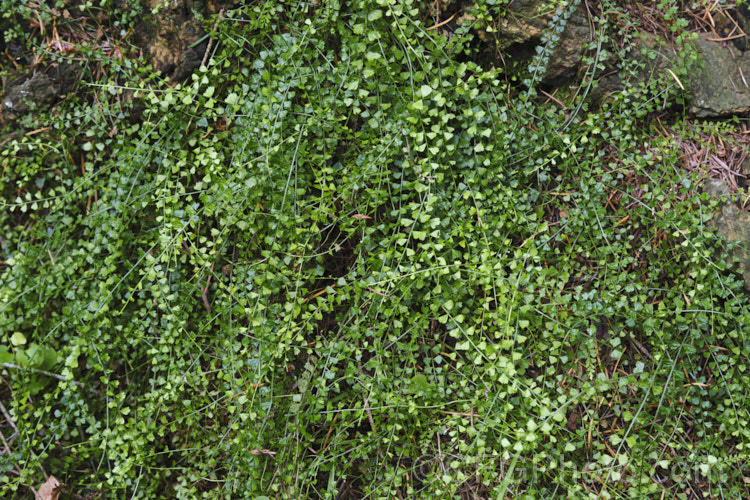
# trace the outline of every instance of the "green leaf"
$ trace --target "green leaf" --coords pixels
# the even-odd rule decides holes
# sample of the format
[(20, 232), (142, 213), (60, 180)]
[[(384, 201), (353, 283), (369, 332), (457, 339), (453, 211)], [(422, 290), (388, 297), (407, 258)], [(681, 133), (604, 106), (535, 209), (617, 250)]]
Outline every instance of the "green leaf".
[(0, 345), (0, 363), (12, 363), (14, 358), (13, 354), (12, 354), (8, 351), (8, 347), (3, 345)]
[(226, 103), (230, 105), (235, 105), (238, 101), (239, 97), (236, 93), (232, 92), (233, 93), (228, 94), (225, 99)]
[(411, 380), (411, 385), (414, 391), (424, 391), (428, 389), (429, 385), (426, 377), (423, 373), (418, 373), (413, 376)]
[(19, 332), (15, 332), (11, 337), (11, 343), (15, 346), (23, 345), (26, 344), (27, 340), (25, 336), (21, 333)]

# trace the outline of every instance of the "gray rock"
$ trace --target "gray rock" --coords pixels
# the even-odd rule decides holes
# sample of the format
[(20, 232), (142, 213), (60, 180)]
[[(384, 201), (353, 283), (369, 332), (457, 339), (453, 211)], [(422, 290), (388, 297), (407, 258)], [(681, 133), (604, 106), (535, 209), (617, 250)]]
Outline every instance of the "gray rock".
[[(709, 35), (702, 34), (694, 45), (704, 62), (703, 67), (691, 72), (681, 85), (687, 89), (689, 110), (699, 118), (709, 118), (748, 114), (750, 110), (750, 51), (743, 53), (733, 44), (725, 44), (709, 40)], [(506, 16), (498, 21), (496, 40), (498, 47), (514, 61), (530, 61), (553, 17), (554, 13), (546, 0), (515, 0), (509, 4)], [(545, 84), (560, 84), (570, 80), (578, 73), (586, 45), (595, 36), (589, 25), (584, 5), (582, 1), (568, 21), (550, 57), (546, 73), (541, 80)], [(679, 47), (669, 46), (652, 37), (645, 36), (637, 45), (632, 57), (638, 60), (640, 69), (635, 77), (637, 81), (628, 84), (644, 83), (669, 74), (667, 70), (673, 71), (675, 64), (679, 65), (682, 52)], [(597, 88), (593, 89), (591, 96), (595, 105), (604, 102), (625, 86), (620, 74), (607, 71), (608, 75), (600, 80)], [(457, 23), (476, 21), (471, 15), (465, 13)], [(480, 29), (479, 36), (484, 40), (489, 40), (489, 34)]]
[(704, 182), (703, 188), (703, 192), (707, 194), (712, 198), (729, 197), (730, 193), (729, 187), (727, 183), (721, 180), (715, 179), (709, 179)]
[[(721, 205), (720, 210), (709, 223), (709, 227), (715, 227), (730, 243), (737, 243), (733, 248), (730, 254), (730, 258), (739, 260), (739, 269), (743, 276), (746, 290), (750, 291), (750, 213), (740, 209), (734, 201), (730, 199)], [(703, 188), (704, 192), (715, 198), (730, 197), (729, 187), (724, 181), (712, 179), (705, 182)]]
[(240, 5), (239, 0), (210, 0), (206, 1), (188, 0), (171, 0), (167, 2), (160, 0), (146, 0), (146, 5), (155, 13), (146, 18), (138, 31), (135, 42), (148, 53), (152, 66), (173, 81), (185, 80), (194, 70), (200, 66), (208, 47), (208, 42), (201, 18), (210, 19), (211, 15), (227, 11)]
[[(198, 8), (189, 0), (176, 0), (165, 3), (158, 0), (148, 0), (146, 5), (152, 8), (159, 7), (153, 15), (149, 16), (137, 31), (136, 43), (144, 48), (149, 55), (152, 66), (164, 75), (174, 80), (182, 80), (194, 70), (199, 65), (203, 54), (207, 47), (207, 41), (197, 43), (205, 34), (202, 27), (202, 23), (194, 14), (194, 8)], [(191, 54), (182, 55), (187, 52)]]
[(3, 117), (7, 119), (15, 119), (25, 114), (30, 111), (40, 110), (45, 108), (56, 100), (58, 93), (58, 88), (50, 79), (46, 74), (40, 72), (20, 83), (10, 87), (0, 101)]
[(702, 35), (697, 42), (697, 48), (704, 62), (704, 67), (691, 73), (688, 83), (688, 90), (690, 94), (689, 111), (701, 118), (746, 114), (750, 111), (750, 53), (742, 53), (732, 45), (723, 46), (721, 43), (708, 40)]
[[(708, 40), (706, 35), (701, 35), (697, 41), (695, 46), (703, 62), (703, 67), (695, 68), (681, 83), (686, 89), (688, 100), (688, 110), (699, 118), (715, 118), (736, 115), (744, 115), (750, 112), (750, 52), (742, 53), (733, 45)], [(665, 75), (677, 65), (683, 64), (679, 61), (682, 52), (679, 48), (664, 44), (652, 37), (645, 37), (637, 46), (634, 56), (639, 62), (642, 68), (635, 77), (637, 81), (628, 83), (646, 82)], [(607, 101), (611, 95), (625, 87), (620, 75), (616, 73), (600, 80), (599, 87), (592, 92), (592, 97), (595, 104)], [(674, 79), (670, 74), (669, 79)]]
[(650, 34), (642, 34), (635, 42), (634, 49), (631, 56), (638, 70), (624, 82), (622, 76), (615, 66), (610, 66), (603, 77), (598, 80), (597, 85), (590, 93), (592, 100), (597, 106), (604, 102), (611, 101), (614, 94), (624, 89), (628, 85), (637, 86), (648, 83), (661, 75), (667, 75), (666, 69), (674, 66), (679, 52), (669, 45), (664, 43), (656, 37)]
[[(494, 38), (499, 48), (508, 55), (510, 60), (529, 62), (535, 53), (536, 48), (541, 42), (542, 36), (548, 29), (555, 12), (546, 0), (514, 0), (508, 7), (506, 16), (498, 20), (497, 33)], [(571, 79), (577, 74), (587, 42), (594, 38), (586, 16), (584, 3), (581, 2), (576, 11), (572, 14), (550, 56), (546, 71), (541, 80), (546, 84), (558, 84)], [(476, 22), (475, 18), (465, 9), (465, 13), (458, 19), (457, 23)], [(477, 33), (483, 41), (488, 41), (492, 37), (480, 28)]]

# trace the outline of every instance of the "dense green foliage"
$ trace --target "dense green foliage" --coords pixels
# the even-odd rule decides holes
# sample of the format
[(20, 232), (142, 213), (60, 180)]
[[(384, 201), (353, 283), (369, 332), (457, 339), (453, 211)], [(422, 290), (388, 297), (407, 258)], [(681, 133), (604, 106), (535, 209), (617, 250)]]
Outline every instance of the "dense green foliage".
[[(650, 115), (681, 102), (677, 81), (668, 74), (630, 85), (596, 110), (585, 101), (595, 72), (632, 49), (627, 18), (595, 19), (599, 36), (587, 56), (590, 69), (564, 99), (567, 110), (538, 98), (536, 90), (560, 28), (578, 3), (562, 7), (530, 68), (512, 76), (483, 62), (475, 25), (462, 24), (451, 35), (427, 28), (421, 2), (381, 0), (264, 2), (226, 13), (215, 25), (213, 58), (188, 81), (173, 87), (146, 71), (141, 61), (103, 57), (93, 46), (82, 52), (102, 70), (81, 84), (82, 91), (22, 126), (45, 132), (13, 136), (2, 148), (0, 235), (0, 356), (5, 404), (19, 432), (0, 462), (4, 494), (44, 481), (39, 466), (77, 491), (100, 489), (117, 496), (332, 498), (343, 496), (443, 498), (474, 492), (483, 497), (681, 497), (693, 489), (736, 498), (748, 492), (742, 478), (749, 438), (747, 352), (742, 326), (750, 323), (750, 311), (740, 278), (716, 254), (721, 242), (706, 225), (716, 204), (700, 198), (699, 175), (683, 170), (676, 142), (653, 132)], [(476, 5), (475, 17), (490, 28), (505, 8), (487, 0)], [(624, 80), (639, 73), (646, 56), (620, 68)], [(696, 62), (686, 48), (678, 76)]]

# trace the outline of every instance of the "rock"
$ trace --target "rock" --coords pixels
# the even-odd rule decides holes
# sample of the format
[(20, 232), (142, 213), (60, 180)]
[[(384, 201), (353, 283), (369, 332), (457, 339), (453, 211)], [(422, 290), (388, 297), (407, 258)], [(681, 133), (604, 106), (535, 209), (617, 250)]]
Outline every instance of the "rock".
[(740, 178), (738, 184), (742, 187), (746, 187), (750, 186), (750, 155), (748, 155), (742, 163), (740, 167)]
[(742, 53), (732, 45), (723, 46), (721, 43), (708, 40), (702, 35), (697, 42), (697, 48), (704, 62), (704, 67), (691, 73), (687, 86), (690, 94), (689, 111), (699, 118), (720, 117), (750, 113), (750, 52)]
[[(242, 2), (239, 0), (207, 0), (205, 4), (208, 10), (212, 14), (217, 14), (223, 11), (227, 11), (233, 9), (238, 8)], [(314, 0), (313, 3), (317, 3)]]
[[(703, 34), (698, 39), (695, 46), (705, 65), (691, 72), (680, 85), (685, 87), (688, 93), (689, 111), (699, 118), (714, 118), (735, 115), (744, 115), (750, 112), (750, 51), (743, 53), (733, 43), (723, 43), (710, 40), (710, 36)], [(516, 0), (509, 5), (507, 14), (498, 24), (497, 44), (511, 61), (530, 61), (549, 26), (554, 14), (550, 9), (542, 10), (549, 3), (544, 0)], [(585, 44), (594, 38), (585, 13), (585, 7), (582, 2), (569, 19), (551, 56), (547, 71), (542, 80), (543, 84), (558, 85), (570, 80), (577, 74), (585, 50)], [(642, 68), (636, 76), (636, 80), (645, 83), (657, 76), (668, 75), (667, 69), (673, 70), (681, 56), (679, 48), (664, 44), (652, 36), (645, 36), (633, 53)], [(599, 80), (597, 88), (591, 90), (593, 104), (599, 104), (624, 87), (620, 74), (607, 70), (608, 75)], [(736, 11), (732, 18), (725, 16), (719, 20), (728, 26), (747, 23), (747, 19), (742, 12)], [(470, 21), (474, 19), (463, 15), (464, 20)]]
[[(167, 3), (146, 20), (142, 26), (137, 29), (138, 34), (136, 43), (144, 48), (149, 55), (152, 66), (166, 76), (173, 80), (182, 80), (199, 66), (207, 46), (207, 40), (197, 43), (205, 34), (201, 21), (194, 16), (192, 3), (188, 0), (175, 0)], [(153, 9), (164, 2), (160, 0), (149, 0), (146, 4)]]
[(179, 54), (177, 61), (177, 65), (172, 77), (173, 80), (180, 81), (188, 77), (195, 69), (199, 68), (202, 62), (203, 52), (199, 50), (201, 47), (205, 52), (206, 46), (205, 48), (202, 43), (197, 49), (192, 47), (187, 48), (186, 50)]
[(730, 192), (729, 187), (727, 183), (721, 180), (715, 179), (709, 179), (704, 182), (703, 191), (711, 197), (713, 198), (730, 197)]
[(82, 69), (78, 61), (64, 61), (60, 62), (53, 62), (45, 69), (45, 73), (49, 76), (53, 83), (58, 89), (60, 97), (65, 96), (76, 89), (81, 83), (81, 79)]
[[(660, 76), (668, 75), (667, 69), (674, 66), (680, 52), (651, 34), (641, 34), (635, 42), (630, 57), (636, 62), (635, 66), (640, 69), (625, 82), (622, 73), (618, 71), (615, 65), (608, 66), (604, 74), (597, 80), (597, 84), (589, 93), (594, 106), (598, 106), (605, 102), (611, 102), (614, 94), (624, 89), (628, 85), (636, 87), (649, 82)], [(670, 74), (669, 81), (674, 81)]]
[[(549, 8), (549, 3), (545, 0), (516, 0), (510, 3), (505, 17), (498, 21), (496, 41), (502, 52), (508, 55), (508, 60), (530, 62), (548, 27), (555, 14), (555, 10)], [(542, 78), (543, 84), (560, 84), (573, 78), (577, 73), (585, 48), (585, 44), (594, 38), (588, 22), (583, 1), (571, 16), (550, 56), (546, 72)], [(464, 13), (457, 22), (458, 24), (477, 21), (464, 7)], [(489, 41), (490, 35), (480, 28), (477, 33), (483, 41)]]
[(209, 19), (212, 14), (218, 14), (236, 7), (241, 3), (237, 0), (216, 0), (201, 2), (190, 0), (171, 0), (167, 2), (160, 0), (147, 0), (146, 5), (155, 12), (136, 30), (138, 33), (136, 43), (149, 54), (152, 66), (164, 75), (174, 81), (184, 80), (196, 69), (200, 66), (208, 46), (208, 40), (204, 31), (202, 18)]
[[(741, 53), (734, 45), (711, 41), (707, 35), (703, 34), (697, 40), (695, 47), (703, 61), (703, 67), (695, 68), (681, 83), (686, 89), (688, 100), (688, 110), (698, 118), (715, 118), (747, 114), (750, 110), (750, 52)], [(679, 61), (681, 49), (662, 43), (652, 36), (646, 36), (637, 46), (634, 56), (643, 68), (635, 77), (637, 81), (631, 83), (646, 82), (656, 77), (668, 75), (668, 70), (672, 70), (683, 63)], [(612, 94), (625, 88), (619, 73), (613, 73), (599, 80), (598, 88), (593, 90), (591, 95), (595, 106), (608, 100)], [(674, 80), (674, 76), (669, 75), (669, 80)], [(654, 57), (646, 57), (649, 52)]]
[(497, 35), (499, 48), (506, 49), (515, 45), (523, 45), (531, 43), (538, 43), (546, 29), (551, 17), (550, 15), (543, 16), (538, 13), (543, 6), (543, 2), (536, 0), (520, 0), (509, 5), (506, 15), (503, 19), (498, 19), (497, 27), (498, 37)]
[[(518, 0), (510, 3), (508, 15), (499, 23), (500, 46), (512, 55), (527, 55), (529, 59), (534, 53), (555, 14), (555, 10), (549, 8), (549, 3), (544, 0)], [(577, 9), (571, 15), (550, 57), (546, 72), (542, 80), (544, 84), (560, 83), (573, 78), (576, 74), (584, 52), (584, 45), (593, 38), (586, 16), (584, 3), (580, 3)]]
[[(739, 269), (743, 276), (746, 290), (750, 291), (750, 213), (740, 209), (731, 199), (722, 204), (720, 210), (709, 223), (709, 227), (715, 227), (719, 233), (726, 237), (729, 242), (736, 243), (731, 251), (730, 258), (739, 260)], [(703, 190), (713, 198), (730, 197), (729, 187), (724, 181), (712, 179), (705, 182)]]
[(54, 102), (57, 98), (59, 89), (46, 74), (40, 72), (26, 79), (21, 83), (16, 84), (9, 87), (4, 96), (1, 103), (2, 115), (4, 119), (15, 119), (31, 111), (35, 111), (44, 109)]

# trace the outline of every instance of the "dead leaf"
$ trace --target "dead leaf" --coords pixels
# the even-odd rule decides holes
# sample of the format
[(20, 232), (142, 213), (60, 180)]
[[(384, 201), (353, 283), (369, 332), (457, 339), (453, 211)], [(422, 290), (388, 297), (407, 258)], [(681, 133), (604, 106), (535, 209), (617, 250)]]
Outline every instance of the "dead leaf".
[(372, 219), (372, 217), (362, 214), (356, 214), (351, 216), (353, 217), (351, 218), (360, 219)]
[(57, 480), (54, 476), (50, 476), (44, 484), (40, 486), (36, 495), (35, 500), (57, 500), (60, 495), (60, 490), (64, 485)]

